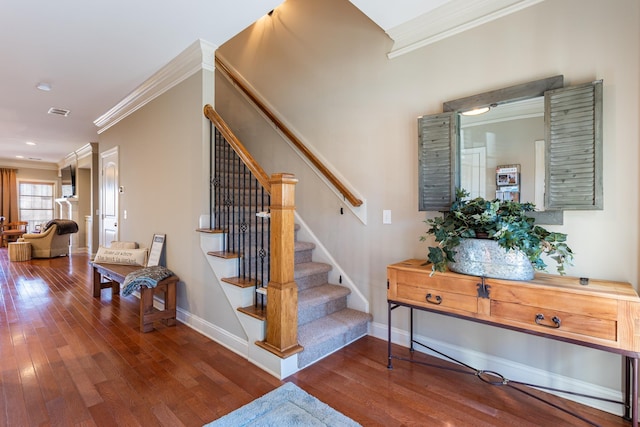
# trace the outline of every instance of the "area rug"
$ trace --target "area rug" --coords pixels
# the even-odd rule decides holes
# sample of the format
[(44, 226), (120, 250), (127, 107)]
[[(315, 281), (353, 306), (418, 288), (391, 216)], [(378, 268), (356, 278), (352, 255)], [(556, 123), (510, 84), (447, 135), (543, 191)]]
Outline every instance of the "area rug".
[(204, 426), (207, 427), (230, 427), (249, 426), (253, 427), (270, 426), (343, 426), (347, 427), (360, 426), (359, 424), (304, 391), (291, 382), (285, 384), (242, 407)]

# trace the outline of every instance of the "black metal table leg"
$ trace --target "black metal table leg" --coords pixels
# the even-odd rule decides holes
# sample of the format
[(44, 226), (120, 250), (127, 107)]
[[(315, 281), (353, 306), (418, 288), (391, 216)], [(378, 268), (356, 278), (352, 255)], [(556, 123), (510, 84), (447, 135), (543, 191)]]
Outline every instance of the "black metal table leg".
[(634, 357), (632, 360), (632, 367), (631, 371), (632, 377), (632, 385), (631, 412), (632, 416), (631, 423), (633, 427), (638, 427), (638, 358)]
[(414, 353), (414, 316), (413, 309), (414, 308), (410, 307), (410, 351)]
[(388, 365), (388, 369), (392, 369), (393, 368), (392, 364), (391, 343), (391, 320), (392, 306), (390, 302), (388, 302)]

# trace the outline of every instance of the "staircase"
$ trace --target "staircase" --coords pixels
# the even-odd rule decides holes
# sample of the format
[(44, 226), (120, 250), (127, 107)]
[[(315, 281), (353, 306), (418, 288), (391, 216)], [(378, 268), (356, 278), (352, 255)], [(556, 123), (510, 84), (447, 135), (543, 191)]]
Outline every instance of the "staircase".
[[(255, 214), (269, 210), (270, 202), (269, 193), (263, 190), (264, 172), (259, 170), (262, 180), (256, 177), (255, 164), (251, 170), (246, 166), (247, 153), (241, 150), (242, 160), (228, 142), (232, 135), (222, 137), (216, 127), (212, 177), (211, 211), (213, 220), (206, 231), (218, 235), (221, 243), (213, 251), (210, 245), (202, 245), (209, 258), (224, 259), (224, 266), (218, 261), (209, 261), (247, 334), (250, 348), (256, 341), (263, 341), (265, 337), (250, 331), (266, 331), (266, 291), (263, 287), (269, 283), (270, 235), (269, 219)], [(297, 240), (300, 227), (297, 223), (294, 227), (294, 242), (293, 276), (298, 292), (298, 343), (304, 349), (296, 354), (297, 370), (305, 367), (367, 334), (372, 315), (349, 307), (350, 294), (357, 288), (328, 283), (333, 266), (325, 262), (314, 261), (315, 243)], [(363, 296), (358, 293), (357, 299), (351, 301), (353, 306), (362, 307)], [(242, 291), (244, 296), (238, 299), (233, 296)], [(257, 320), (264, 323), (257, 328), (253, 322)], [(243, 289), (239, 291), (232, 290), (229, 285)], [(331, 259), (325, 252), (320, 258)], [(343, 275), (339, 269), (339, 282)]]

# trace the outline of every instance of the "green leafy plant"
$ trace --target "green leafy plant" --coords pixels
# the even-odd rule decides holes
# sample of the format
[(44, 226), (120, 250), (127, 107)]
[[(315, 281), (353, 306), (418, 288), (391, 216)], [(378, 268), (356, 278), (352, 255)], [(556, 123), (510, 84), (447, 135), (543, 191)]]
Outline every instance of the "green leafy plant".
[(535, 220), (525, 214), (536, 209), (532, 203), (521, 203), (512, 201), (486, 200), (484, 198), (466, 199), (470, 194), (464, 190), (457, 189), (456, 198), (449, 211), (442, 216), (424, 221), (430, 226), (425, 236), (420, 237), (423, 242), (429, 234), (434, 236), (438, 246), (428, 248), (427, 260), (432, 263), (434, 271), (446, 271), (447, 262), (455, 262), (456, 248), (462, 238), (485, 238), (497, 241), (500, 246), (508, 250), (513, 249), (522, 251), (528, 258), (536, 270), (546, 270), (547, 266), (540, 256), (546, 254), (557, 263), (558, 274), (565, 275), (564, 264), (570, 265), (574, 254), (566, 242), (566, 234), (548, 231), (542, 227), (534, 224)]

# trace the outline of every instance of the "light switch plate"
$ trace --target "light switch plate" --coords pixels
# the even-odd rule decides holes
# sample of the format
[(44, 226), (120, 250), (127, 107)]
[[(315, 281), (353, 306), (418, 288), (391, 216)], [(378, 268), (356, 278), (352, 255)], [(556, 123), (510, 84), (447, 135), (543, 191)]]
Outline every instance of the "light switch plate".
[(391, 210), (383, 210), (383, 224), (391, 224)]

